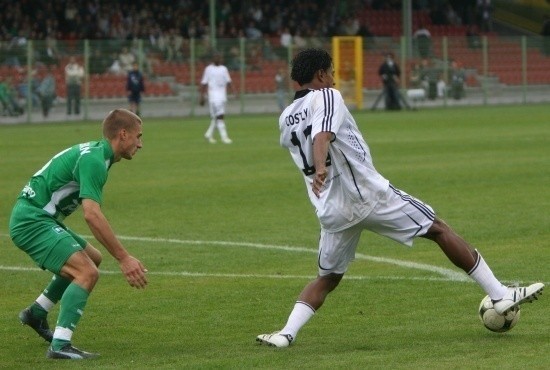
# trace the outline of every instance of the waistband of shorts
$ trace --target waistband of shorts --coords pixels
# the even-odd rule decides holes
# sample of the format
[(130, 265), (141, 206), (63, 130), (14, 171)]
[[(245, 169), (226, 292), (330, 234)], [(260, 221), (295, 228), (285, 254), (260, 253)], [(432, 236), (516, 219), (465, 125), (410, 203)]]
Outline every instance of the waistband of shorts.
[(48, 216), (53, 218), (60, 222), (64, 220), (66, 216), (60, 213), (56, 215), (52, 215), (46, 211), (41, 207), (37, 206), (31, 199), (25, 198), (18, 198), (15, 206), (20, 205), (24, 207), (28, 207), (43, 213)]

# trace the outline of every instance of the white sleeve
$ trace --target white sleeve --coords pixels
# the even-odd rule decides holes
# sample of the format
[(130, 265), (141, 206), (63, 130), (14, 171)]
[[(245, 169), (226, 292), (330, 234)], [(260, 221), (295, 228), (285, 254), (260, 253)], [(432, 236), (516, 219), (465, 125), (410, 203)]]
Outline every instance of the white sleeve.
[(225, 81), (229, 84), (230, 83), (232, 83), (232, 82), (228, 69), (224, 66), (226, 77), (227, 81)]
[(207, 66), (204, 71), (203, 74), (201, 81), (201, 84), (206, 85), (208, 84), (208, 73), (209, 69), (208, 66)]
[(319, 132), (331, 132), (335, 135), (342, 124), (346, 107), (340, 92), (337, 90), (330, 88), (314, 91), (315, 95), (312, 100), (311, 106), (313, 111), (312, 121), (312, 130), (311, 134), (313, 139)]

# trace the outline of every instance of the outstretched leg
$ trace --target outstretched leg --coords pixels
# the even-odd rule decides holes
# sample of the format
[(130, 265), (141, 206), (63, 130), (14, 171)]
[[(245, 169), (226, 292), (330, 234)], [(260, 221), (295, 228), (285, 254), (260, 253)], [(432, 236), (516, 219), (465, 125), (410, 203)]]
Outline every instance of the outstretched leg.
[(526, 287), (506, 287), (497, 279), (479, 252), (475, 250), (446, 224), (443, 221), (436, 218), (427, 233), (423, 236), (437, 243), (449, 259), (458, 267), (462, 268), (473, 280), (477, 282), (492, 300), (496, 311), (501, 314), (525, 302), (531, 302), (537, 299), (542, 292), (544, 284), (540, 283), (536, 283)]

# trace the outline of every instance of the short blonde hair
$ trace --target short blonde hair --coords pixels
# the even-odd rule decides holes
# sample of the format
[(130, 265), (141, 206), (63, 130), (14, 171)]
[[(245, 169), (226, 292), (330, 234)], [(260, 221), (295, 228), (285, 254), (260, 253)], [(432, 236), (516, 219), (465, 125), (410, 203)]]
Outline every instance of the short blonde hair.
[(126, 109), (119, 108), (111, 111), (106, 117), (103, 122), (103, 136), (107, 139), (113, 139), (117, 135), (119, 131), (123, 129), (128, 130), (132, 130), (137, 126), (142, 124), (142, 120), (138, 116), (132, 112)]

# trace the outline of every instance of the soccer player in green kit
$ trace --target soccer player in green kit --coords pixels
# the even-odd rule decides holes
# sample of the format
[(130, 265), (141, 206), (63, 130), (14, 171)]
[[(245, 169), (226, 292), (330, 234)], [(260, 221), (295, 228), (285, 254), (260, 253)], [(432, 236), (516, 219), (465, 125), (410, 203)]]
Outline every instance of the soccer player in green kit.
[[(142, 145), (142, 121), (136, 114), (124, 109), (115, 109), (108, 114), (103, 122), (103, 139), (75, 145), (58, 153), (35, 174), (21, 192), (13, 209), (9, 224), (10, 235), (15, 245), (29, 255), (38, 266), (53, 273), (53, 279), (33, 304), (20, 312), (19, 317), (22, 323), (31, 327), (43, 338), (51, 344), (45, 356), (55, 359), (81, 359), (97, 357), (97, 354), (80, 350), (73, 346), (71, 338), (84, 309), (89, 296), (99, 277), (98, 267), (102, 259), (101, 253), (89, 243), (65, 226), (62, 220), (82, 205), (84, 218), (94, 236), (118, 262), (121, 270), (130, 285), (136, 288), (144, 288), (147, 283), (145, 267), (139, 260), (131, 256), (116, 236), (101, 210), (102, 192), (111, 165), (123, 159), (131, 160)], [(47, 319), (47, 313), (60, 300), (60, 310), (54, 333), (50, 330)]]

